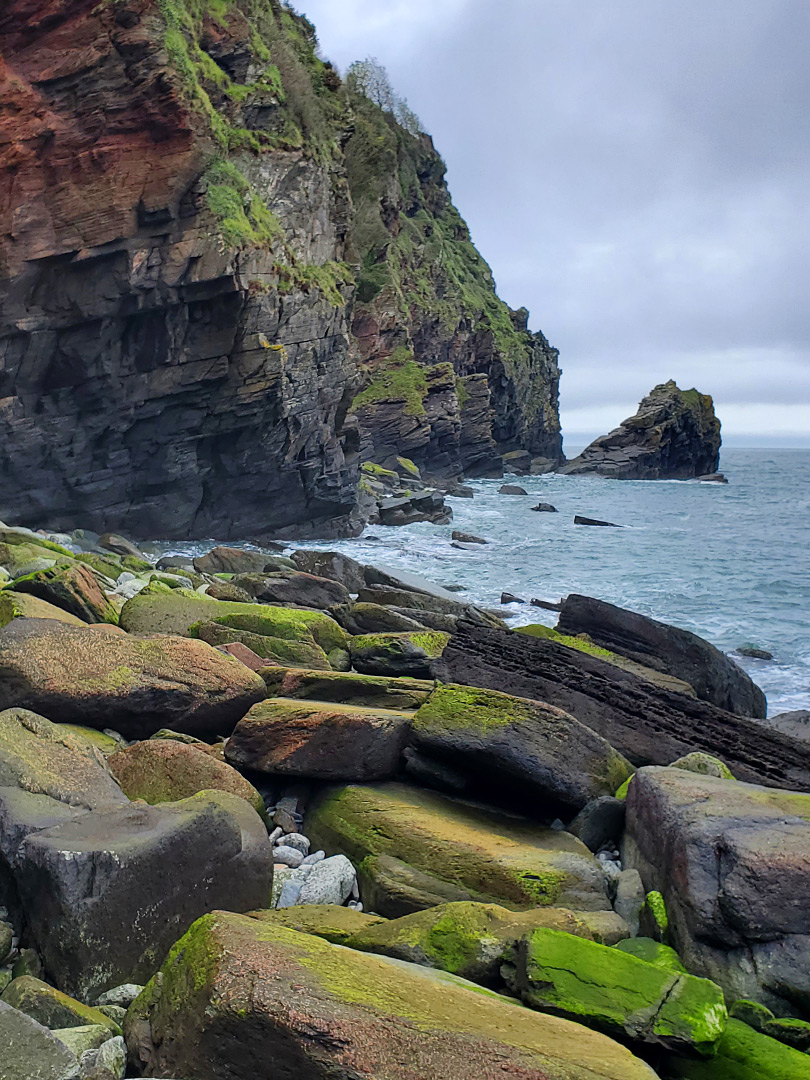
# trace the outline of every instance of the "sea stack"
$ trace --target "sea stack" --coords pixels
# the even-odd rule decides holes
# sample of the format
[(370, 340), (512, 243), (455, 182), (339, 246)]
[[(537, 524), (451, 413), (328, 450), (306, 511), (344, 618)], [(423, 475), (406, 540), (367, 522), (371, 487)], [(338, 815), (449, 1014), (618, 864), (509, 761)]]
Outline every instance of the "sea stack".
[(720, 423), (715, 414), (712, 398), (693, 389), (683, 391), (671, 380), (655, 387), (641, 402), (635, 415), (623, 421), (618, 428), (594, 441), (576, 458), (561, 467), (560, 472), (571, 475), (594, 474), (617, 479), (643, 480), (668, 479), (691, 479), (717, 473), (721, 442)]

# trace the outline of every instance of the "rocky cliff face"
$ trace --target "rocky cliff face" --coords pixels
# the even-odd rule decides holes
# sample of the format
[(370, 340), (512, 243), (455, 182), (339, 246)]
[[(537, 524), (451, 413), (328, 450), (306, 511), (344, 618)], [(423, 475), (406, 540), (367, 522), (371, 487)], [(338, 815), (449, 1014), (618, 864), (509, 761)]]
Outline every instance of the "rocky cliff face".
[(688, 479), (715, 473), (719, 466), (719, 453), (721, 444), (720, 423), (715, 414), (711, 397), (695, 390), (681, 391), (673, 380), (655, 387), (642, 401), (636, 414), (625, 421), (611, 433), (596, 440), (578, 456), (558, 471), (575, 475), (591, 473), (618, 479)]
[[(326, 535), (354, 531), (359, 461), (396, 450), (443, 474), (497, 464), (496, 449), (518, 446), (559, 458), (556, 353), (502, 305), (441, 180), (441, 163), (426, 139), (413, 139), (370, 104), (353, 102), (331, 66), (317, 58), (312, 25), (276, 0), (7, 0), (0, 19), (0, 518), (60, 528), (94, 525), (144, 537)], [(419, 302), (404, 306), (373, 285), (380, 268), (427, 262), (432, 213), (444, 232), (437, 263), (466, 259), (452, 271), (457, 291), (475, 279), (475, 302), (439, 299), (449, 280), (437, 269), (419, 282)], [(399, 196), (372, 153), (370, 174), (358, 169), (370, 132), (364, 123), (386, 127), (407, 161)], [(378, 218), (392, 238), (414, 207), (419, 226), (405, 261), (366, 243), (363, 220)], [(404, 350), (412, 357), (419, 394), (387, 400), (374, 374), (382, 369), (398, 379)]]

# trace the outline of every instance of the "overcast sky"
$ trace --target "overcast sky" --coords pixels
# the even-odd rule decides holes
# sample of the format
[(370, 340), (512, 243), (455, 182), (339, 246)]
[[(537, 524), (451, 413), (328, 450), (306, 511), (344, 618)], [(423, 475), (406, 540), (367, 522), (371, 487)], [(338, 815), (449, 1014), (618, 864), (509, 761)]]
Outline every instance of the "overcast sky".
[(728, 441), (744, 445), (766, 435), (772, 445), (810, 444), (810, 24), (808, 0), (434, 0), (298, 0), (297, 6), (317, 24), (323, 53), (344, 70), (356, 58), (376, 55), (387, 67), (395, 87), (415, 109), (447, 162), (450, 189), (507, 302), (530, 307), (532, 328), (541, 329), (561, 351), (563, 427), (570, 443), (607, 431), (629, 415), (652, 386), (669, 378), (712, 394)]

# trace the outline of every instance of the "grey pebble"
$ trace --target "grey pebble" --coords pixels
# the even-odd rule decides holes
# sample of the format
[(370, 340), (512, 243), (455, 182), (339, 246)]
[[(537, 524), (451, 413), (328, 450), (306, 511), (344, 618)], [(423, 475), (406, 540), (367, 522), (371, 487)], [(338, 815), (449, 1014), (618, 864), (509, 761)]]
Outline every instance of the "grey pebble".
[(109, 990), (102, 994), (96, 1001), (96, 1006), (107, 1005), (116, 1005), (127, 1009), (144, 988), (142, 985), (130, 983), (120, 985)]
[(307, 837), (299, 833), (289, 833), (281, 836), (278, 840), (278, 845), (292, 848), (301, 852), (303, 856), (308, 856), (311, 844)]
[(321, 861), (314, 867), (300, 890), (297, 902), (301, 904), (334, 904), (343, 905), (351, 895), (356, 879), (356, 872), (350, 860), (341, 854)]
[(303, 860), (303, 855), (301, 851), (295, 848), (280, 845), (273, 848), (273, 857), (275, 862), (295, 868), (299, 867)]

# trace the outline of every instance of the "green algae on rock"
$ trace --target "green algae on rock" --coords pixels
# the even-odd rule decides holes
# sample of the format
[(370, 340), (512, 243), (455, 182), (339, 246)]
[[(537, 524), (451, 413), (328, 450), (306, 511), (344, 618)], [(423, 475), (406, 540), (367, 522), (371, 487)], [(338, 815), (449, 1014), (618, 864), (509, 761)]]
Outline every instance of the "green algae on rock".
[(580, 910), (609, 910), (604, 873), (585, 845), (568, 833), (545, 829), (521, 818), (471, 805), (431, 792), (398, 783), (333, 787), (320, 794), (308, 810), (304, 828), (314, 843), (329, 852), (345, 852), (357, 866), (366, 905), (384, 915), (399, 916), (447, 901), (474, 900), (520, 910), (540, 906), (559, 906)]
[(396, 710), (414, 710), (423, 704), (434, 685), (432, 681), (400, 677), (373, 676), (356, 673), (313, 671), (280, 667), (270, 667), (259, 670), (270, 694), (277, 697), (361, 705)]
[(308, 633), (304, 632), (296, 640), (259, 634), (226, 626), (219, 621), (209, 621), (203, 620), (193, 624), (189, 629), (189, 635), (215, 647), (239, 642), (262, 659), (286, 665), (298, 665), (316, 670), (332, 670), (328, 656)]
[(440, 631), (425, 631), (357, 635), (348, 640), (352, 664), (360, 673), (373, 675), (392, 676), (399, 675), (428, 678), (431, 664), (440, 656), (450, 640), (450, 634)]
[(370, 928), (387, 922), (382, 917), (333, 904), (297, 905), (288, 908), (261, 910), (246, 913), (251, 917), (265, 923), (282, 926), (303, 933), (312, 934), (334, 944), (348, 945), (354, 949), (353, 939)]
[(452, 764), (454, 769), (469, 770), (477, 779), (547, 802), (547, 819), (554, 817), (559, 808), (576, 812), (592, 799), (611, 794), (633, 771), (631, 764), (606, 741), (567, 713), (545, 704), (491, 690), (448, 684), (438, 686), (414, 718), (412, 740), (418, 750)]
[[(130, 1009), (124, 1025), (128, 1044), (135, 1047), (141, 1071), (169, 1075), (193, 1075), (199, 1080), (217, 1080), (224, 1075), (250, 1075), (255, 1061), (284, 1063), (291, 1075), (306, 1075), (308, 1080), (348, 1080), (359, 1075), (385, 1076), (387, 1080), (469, 1080), (470, 1076), (487, 1080), (504, 1075), (504, 1067), (527, 1080), (654, 1080), (649, 1067), (611, 1039), (557, 1018), (533, 1014), (510, 1001), (447, 974), (343, 948), (309, 934), (244, 917), (215, 912), (200, 919), (172, 949), (161, 970), (161, 980), (153, 979)], [(310, 1018), (303, 1030), (295, 1018)]]
[(608, 1033), (640, 1042), (658, 1042), (671, 1049), (711, 1055), (726, 1026), (727, 1012), (721, 989), (710, 981), (647, 962), (618, 948), (610, 948), (557, 930), (537, 929), (521, 939), (504, 971), (508, 984), (532, 1007), (574, 1019)]
[(52, 619), (71, 625), (78, 626), (88, 625), (84, 620), (47, 601), (30, 594), (9, 589), (0, 589), (0, 628), (17, 618), (29, 618)]
[(87, 623), (118, 623), (118, 614), (105, 595), (93, 573), (87, 566), (78, 563), (65, 568), (56, 567), (46, 570), (41, 570), (15, 580), (14, 587), (16, 591), (30, 594), (59, 608)]
[(96, 1008), (88, 1006), (72, 998), (46, 983), (30, 976), (22, 976), (12, 980), (0, 996), (0, 1000), (25, 1013), (49, 1029), (99, 1025), (107, 1028), (110, 1035), (120, 1035), (121, 1031), (118, 1024)]
[(676, 1059), (669, 1061), (669, 1077), (687, 1080), (810, 1080), (810, 1056), (783, 1044), (776, 1040), (755, 1030), (739, 1020), (730, 1019), (720, 1040), (714, 1057), (704, 1061), (683, 1061)]
[(593, 934), (577, 913), (563, 908), (537, 908), (517, 913), (496, 905), (471, 902), (451, 902), (362, 929), (345, 942), (350, 948), (381, 954), (413, 963), (438, 968), (472, 981), (492, 986), (499, 984), (500, 966), (504, 955), (525, 934), (538, 927), (549, 927), (591, 939)]
[(644, 937), (628, 938), (614, 946), (621, 951), (662, 968), (681, 973), (686, 973), (686, 969), (675, 950), (653, 939)]

